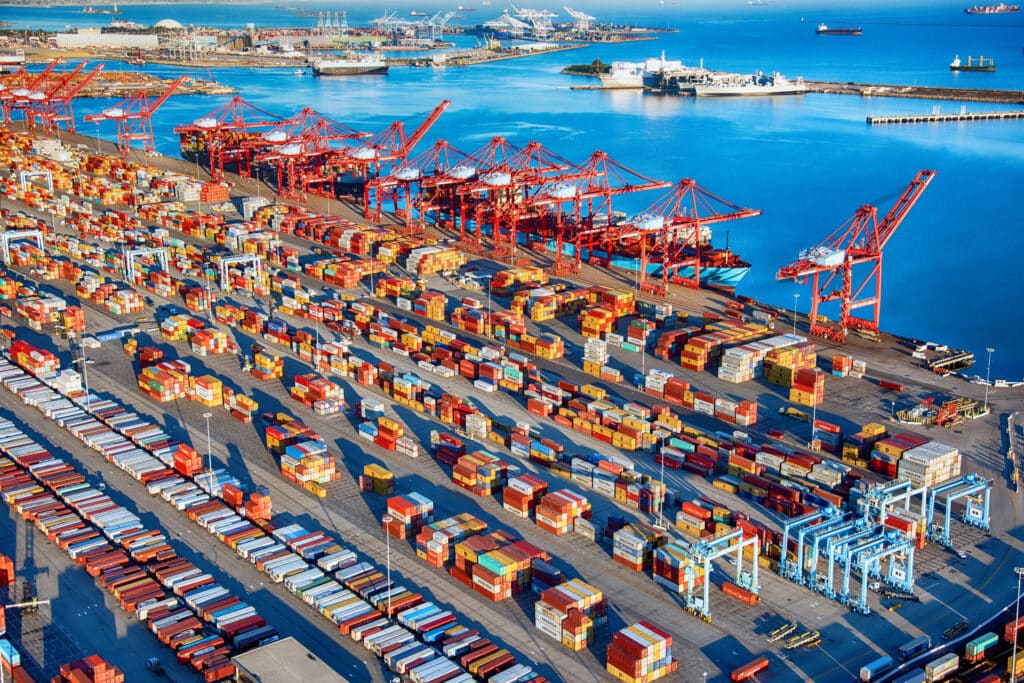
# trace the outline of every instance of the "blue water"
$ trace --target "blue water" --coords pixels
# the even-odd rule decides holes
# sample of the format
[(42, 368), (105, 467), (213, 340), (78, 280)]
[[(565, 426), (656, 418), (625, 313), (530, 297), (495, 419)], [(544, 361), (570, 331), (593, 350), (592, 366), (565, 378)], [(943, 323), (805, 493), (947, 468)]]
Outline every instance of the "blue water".
[[(218, 81), (240, 88), (247, 101), (285, 116), (307, 105), (356, 128), (375, 131), (400, 118), (410, 129), (445, 96), (454, 102), (423, 141), (421, 149), (441, 137), (468, 153), (500, 134), (519, 146), (535, 139), (562, 157), (581, 162), (597, 148), (646, 176), (673, 181), (689, 176), (724, 199), (764, 210), (763, 217), (717, 226), (716, 243), (723, 244), (727, 230), (730, 245), (754, 265), (739, 291), (789, 308), (797, 291), (805, 313), (809, 288), (773, 279), (776, 270), (843, 224), (863, 203), (876, 204), (883, 216), (920, 168), (936, 169), (938, 175), (885, 250), (882, 326), (889, 331), (969, 349), (984, 359), (986, 347), (993, 346), (992, 375), (1012, 379), (1023, 377), (1024, 286), (1019, 283), (1024, 234), (1018, 198), (1024, 174), (1024, 122), (989, 122), (958, 125), (868, 127), (866, 116), (904, 113), (959, 112), (960, 103), (818, 95), (800, 97), (711, 100), (651, 96), (633, 92), (569, 91), (568, 86), (592, 82), (557, 73), (567, 63), (639, 59), (659, 55), (729, 71), (778, 70), (790, 77), (865, 82), (1024, 89), (1024, 13), (981, 17), (962, 14), (966, 2), (901, 3), (899, 8), (832, 3), (825, 8), (774, 0), (767, 7), (747, 7), (744, 0), (730, 0), (710, 6), (668, 1), (662, 7), (651, 1), (628, 11), (600, 4), (580, 5), (603, 20), (679, 29), (654, 41), (606, 46), (460, 69), (393, 69), (388, 76), (363, 79), (298, 78), (288, 70), (223, 69), (212, 72)], [(122, 5), (119, 18), (149, 24), (168, 16), (187, 23), (305, 27), (317, 22), (268, 5)], [(222, 97), (172, 97), (155, 119), (160, 152), (178, 154), (172, 126), (196, 119), (227, 101)], [(7, 8), (0, 8), (0, 17), (18, 27), (62, 29), (65, 24), (101, 26), (112, 17), (81, 14), (80, 8)], [(992, 74), (950, 73), (948, 64), (955, 54), (994, 57), (999, 70)], [(280, 2), (313, 10), (347, 10), (350, 24), (360, 24), (381, 13), (375, 6)], [(862, 37), (816, 36), (817, 22), (864, 27)], [(633, 213), (656, 201), (658, 193), (623, 198), (615, 207)], [(500, 3), (467, 14), (464, 23), (485, 21), (500, 14)], [(107, 100), (75, 102), (78, 117), (111, 104)], [(423, 3), (389, 7), (407, 15), (410, 8), (428, 11), (443, 5)], [(169, 75), (181, 70), (147, 65), (146, 71)], [(1012, 108), (968, 103), (972, 111)], [(99, 134), (112, 139), (114, 127), (102, 126)]]

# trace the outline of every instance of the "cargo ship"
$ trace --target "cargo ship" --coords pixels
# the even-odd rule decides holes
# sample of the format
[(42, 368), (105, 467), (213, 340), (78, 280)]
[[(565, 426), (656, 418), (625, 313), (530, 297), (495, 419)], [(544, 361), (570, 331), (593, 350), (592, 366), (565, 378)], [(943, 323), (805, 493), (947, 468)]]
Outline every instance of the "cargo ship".
[(966, 64), (961, 61), (957, 54), (949, 66), (950, 70), (957, 71), (995, 72), (996, 68), (993, 58), (987, 59), (980, 55), (976, 62), (970, 55)]
[(371, 55), (348, 55), (339, 59), (333, 59), (319, 60), (312, 63), (313, 74), (319, 76), (340, 75), (344, 76), (357, 75), (383, 75), (388, 73), (388, 66), (384, 58)]
[(965, 14), (995, 14), (1019, 12), (1019, 5), (1008, 5), (1004, 3), (982, 6), (976, 5), (964, 9)]
[(820, 23), (816, 29), (816, 34), (821, 35), (836, 35), (857, 36), (862, 35), (862, 31), (861, 27), (829, 27), (824, 23)]
[(749, 76), (742, 76), (734, 75), (716, 78), (713, 80), (693, 85), (694, 93), (697, 97), (752, 96), (766, 96), (803, 94), (808, 89), (801, 76), (792, 82), (777, 72), (767, 76), (761, 72)]

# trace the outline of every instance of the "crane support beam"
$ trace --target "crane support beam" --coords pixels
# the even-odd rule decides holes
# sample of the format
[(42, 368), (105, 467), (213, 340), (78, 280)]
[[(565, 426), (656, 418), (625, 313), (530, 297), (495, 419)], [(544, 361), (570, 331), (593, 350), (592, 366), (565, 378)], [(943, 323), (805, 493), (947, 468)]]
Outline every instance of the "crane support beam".
[(26, 240), (33, 239), (36, 245), (41, 251), (45, 251), (43, 233), (38, 230), (21, 230), (17, 231), (6, 231), (0, 234), (0, 249), (2, 249), (2, 255), (4, 264), (10, 264), (10, 247), (11, 243), (21, 240)]

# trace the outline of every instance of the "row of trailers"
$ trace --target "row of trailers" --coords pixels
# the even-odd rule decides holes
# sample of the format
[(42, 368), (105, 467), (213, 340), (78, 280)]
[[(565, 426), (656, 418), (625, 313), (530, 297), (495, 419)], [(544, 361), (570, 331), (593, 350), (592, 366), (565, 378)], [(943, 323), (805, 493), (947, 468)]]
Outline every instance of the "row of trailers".
[[(989, 531), (991, 482), (975, 474), (968, 474), (936, 486), (914, 489), (908, 480), (902, 479), (869, 488), (858, 502), (857, 512), (843, 512), (834, 508), (825, 508), (792, 520), (783, 526), (782, 548), (789, 551), (794, 544), (795, 561), (784, 551), (780, 563), (780, 575), (835, 600), (859, 613), (867, 614), (871, 611), (868, 601), (869, 586), (875, 581), (912, 598), (914, 589), (914, 559), (918, 538), (886, 525), (886, 514), (898, 510), (910, 512), (915, 501), (919, 503), (919, 515), (925, 518), (927, 539), (949, 548), (953, 545), (950, 533), (955, 507), (960, 500), (964, 509), (958, 520), (985, 531)], [(852, 580), (859, 578), (859, 590), (852, 589)], [(936, 506), (942, 506), (942, 513), (937, 515)]]
[[(462, 152), (442, 139), (415, 156), (413, 149), (450, 103), (442, 101), (408, 137), (400, 120), (378, 133), (361, 132), (307, 108), (292, 117), (279, 117), (236, 97), (224, 106), (174, 130), (180, 138), (182, 156), (207, 163), (213, 180), (221, 179), (227, 168), (244, 177), (276, 179), (279, 197), (298, 198), (311, 194), (337, 198), (339, 189), (348, 184), (362, 189), (365, 219), (381, 222), (387, 205), (404, 224), (407, 235), (418, 235), (429, 225), (456, 233), (467, 251), (486, 249), (492, 256), (514, 262), (516, 248), (540, 248), (553, 254), (555, 272), (576, 272), (583, 262), (637, 270), (641, 289), (664, 294), (669, 283), (697, 286), (702, 282), (701, 268), (724, 267), (739, 261), (730, 251), (712, 249), (710, 225), (760, 215), (761, 211), (744, 208), (713, 195), (688, 178), (675, 184), (650, 178), (629, 169), (598, 150), (582, 163), (570, 162), (533, 141), (520, 148), (499, 135), (474, 152)], [(613, 209), (612, 202), (625, 195), (656, 190), (668, 191), (631, 219)]]

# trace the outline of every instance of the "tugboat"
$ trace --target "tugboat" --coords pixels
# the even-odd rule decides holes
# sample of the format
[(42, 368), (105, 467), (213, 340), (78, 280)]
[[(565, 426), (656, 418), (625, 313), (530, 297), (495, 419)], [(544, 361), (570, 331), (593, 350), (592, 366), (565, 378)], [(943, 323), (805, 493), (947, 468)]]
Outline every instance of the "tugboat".
[(996, 68), (993, 58), (987, 59), (980, 55), (976, 62), (970, 55), (966, 64), (962, 63), (957, 54), (949, 66), (950, 70), (955, 71), (995, 72)]
[(862, 35), (862, 31), (861, 27), (849, 28), (830, 28), (824, 23), (820, 23), (816, 30), (816, 34), (821, 35), (837, 35), (858, 36)]

